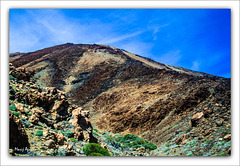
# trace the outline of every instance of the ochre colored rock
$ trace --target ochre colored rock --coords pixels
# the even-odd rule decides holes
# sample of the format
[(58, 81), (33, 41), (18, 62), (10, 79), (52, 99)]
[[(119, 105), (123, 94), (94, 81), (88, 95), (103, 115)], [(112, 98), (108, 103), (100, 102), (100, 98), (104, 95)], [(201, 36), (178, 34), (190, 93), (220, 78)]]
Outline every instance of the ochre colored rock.
[(82, 108), (81, 107), (77, 107), (79, 108), (73, 110), (72, 112), (72, 116), (77, 118), (81, 113)]
[(38, 125), (39, 119), (39, 118), (34, 115), (31, 115), (29, 118), (29, 122), (30, 122), (36, 125), (37, 123)]
[(64, 145), (64, 141), (65, 139), (62, 133), (58, 133), (60, 134), (56, 134), (57, 142), (59, 145)]
[(51, 138), (49, 141), (48, 139), (45, 143), (48, 148), (54, 148), (55, 147), (55, 143)]
[(44, 112), (44, 110), (39, 108), (36, 108), (36, 107), (32, 109), (33, 114), (39, 118)]
[(22, 103), (19, 103), (15, 104), (16, 108), (18, 111), (23, 113), (24, 111), (24, 105)]
[(222, 138), (225, 140), (230, 140), (231, 138), (231, 134), (228, 134)]
[(203, 112), (199, 112), (199, 113), (194, 114), (189, 122), (193, 128), (194, 127), (197, 126), (198, 123), (200, 123), (200, 121), (203, 117), (204, 113), (203, 115)]

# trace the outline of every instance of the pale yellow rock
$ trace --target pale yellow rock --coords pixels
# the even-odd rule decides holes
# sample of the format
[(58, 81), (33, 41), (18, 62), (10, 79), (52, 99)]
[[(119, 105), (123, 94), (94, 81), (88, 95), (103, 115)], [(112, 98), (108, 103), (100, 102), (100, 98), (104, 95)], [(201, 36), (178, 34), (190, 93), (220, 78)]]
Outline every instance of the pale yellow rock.
[(17, 110), (21, 112), (24, 112), (24, 105), (22, 103), (18, 103), (16, 104), (15, 105)]
[(231, 134), (229, 134), (225, 136), (224, 137), (225, 140), (231, 139)]

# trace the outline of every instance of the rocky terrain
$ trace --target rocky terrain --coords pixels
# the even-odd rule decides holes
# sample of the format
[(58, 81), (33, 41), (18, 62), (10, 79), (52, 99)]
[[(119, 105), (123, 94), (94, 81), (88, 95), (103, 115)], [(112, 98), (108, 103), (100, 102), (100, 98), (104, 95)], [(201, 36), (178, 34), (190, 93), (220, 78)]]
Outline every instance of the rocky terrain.
[[(111, 156), (119, 156), (229, 156), (231, 152), (231, 98), (230, 79), (215, 76), (157, 62), (110, 46), (100, 45), (74, 44), (69, 43), (33, 52), (10, 54), (10, 69), (9, 74), (10, 81), (9, 85), (10, 111), (10, 140), (20, 137), (24, 139), (20, 142), (10, 141), (10, 154), (19, 154), (15, 147), (33, 149), (31, 155), (69, 155), (84, 156), (83, 147), (89, 143), (97, 143), (109, 151)], [(43, 136), (38, 136), (39, 131)], [(30, 155), (29, 152), (22, 155)]]
[(93, 128), (89, 119), (89, 111), (85, 110), (80, 107), (70, 103), (66, 97), (65, 93), (53, 87), (47, 87), (43, 88), (35, 84), (35, 80), (31, 78), (32, 73), (26, 72), (24, 68), (15, 68), (10, 62), (9, 71), (9, 126), (10, 130), (9, 143), (9, 153), (13, 156), (86, 156), (84, 150), (84, 146), (86, 146), (90, 143), (97, 143), (109, 151), (109, 155), (122, 156), (140, 156), (149, 155), (144, 148), (136, 149), (134, 154), (128, 147), (124, 147), (114, 140), (109, 140), (115, 136), (114, 134), (106, 132), (102, 133), (98, 133), (96, 128), (93, 133)]

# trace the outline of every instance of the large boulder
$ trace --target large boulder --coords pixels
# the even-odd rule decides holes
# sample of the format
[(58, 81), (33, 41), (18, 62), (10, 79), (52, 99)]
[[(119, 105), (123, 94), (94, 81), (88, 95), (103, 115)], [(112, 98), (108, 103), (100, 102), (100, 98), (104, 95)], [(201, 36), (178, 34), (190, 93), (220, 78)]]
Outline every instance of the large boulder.
[(67, 111), (69, 104), (67, 100), (63, 100), (59, 101), (55, 101), (55, 102), (52, 108), (51, 112), (56, 112), (60, 115), (63, 116), (67, 116), (68, 115), (68, 111)]
[(202, 121), (204, 117), (203, 118), (204, 114), (203, 112), (199, 112), (199, 113), (194, 114), (190, 120), (190, 122), (189, 122), (192, 127), (196, 127), (200, 122), (201, 124), (201, 120)]
[(68, 122), (74, 126), (75, 126), (74, 134), (74, 138), (78, 140), (82, 140), (83, 139), (89, 142), (93, 142), (94, 138), (92, 134), (92, 133), (93, 128), (88, 118), (89, 116), (89, 111), (82, 110), (82, 109), (80, 106), (72, 111), (72, 116), (75, 117)]

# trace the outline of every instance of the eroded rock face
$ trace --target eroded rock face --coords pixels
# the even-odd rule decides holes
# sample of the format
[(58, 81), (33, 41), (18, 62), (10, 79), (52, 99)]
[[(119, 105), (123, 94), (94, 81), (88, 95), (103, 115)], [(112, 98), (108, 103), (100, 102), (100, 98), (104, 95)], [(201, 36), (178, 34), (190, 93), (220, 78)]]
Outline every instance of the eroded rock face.
[(10, 65), (10, 70), (9, 74), (18, 79), (26, 81), (30, 81), (30, 79), (33, 74), (34, 73), (27, 72), (24, 67), (15, 68), (10, 62), (9, 67)]
[(9, 113), (9, 128), (10, 138), (9, 142), (10, 144), (10, 149), (13, 149), (14, 152), (21, 153), (26, 153), (29, 152), (25, 149), (29, 149), (30, 145), (28, 141), (28, 137), (24, 129), (24, 127), (20, 119), (13, 115), (11, 111)]
[[(63, 155), (76, 156), (76, 147), (70, 146), (69, 140), (72, 142), (87, 140), (85, 141), (91, 142), (96, 141), (92, 134), (92, 126), (89, 120), (89, 112), (82, 110), (82, 108), (72, 105), (68, 100), (65, 93), (53, 87), (42, 88), (29, 81), (19, 80), (23, 77), (15, 78), (10, 80), (10, 95), (11, 93), (9, 108), (11, 110), (9, 114), (10, 128), (10, 155), (18, 155), (21, 153), (27, 153), (30, 155), (38, 155), (39, 151), (45, 155)], [(13, 73), (11, 70), (18, 70), (12, 66), (9, 74)], [(60, 148), (66, 145), (66, 152)], [(68, 123), (73, 115), (73, 123)], [(18, 72), (24, 74), (25, 70), (22, 69)], [(76, 138), (76, 140), (71, 140), (72, 136)]]
[(94, 142), (94, 139), (92, 133), (93, 128), (88, 118), (89, 116), (89, 112), (87, 111), (82, 110), (82, 108), (80, 107), (78, 108), (77, 108), (72, 111), (72, 115), (74, 118), (70, 120), (70, 123), (74, 126), (75, 126), (74, 134), (74, 138), (78, 140), (82, 140), (83, 139), (89, 142)]

